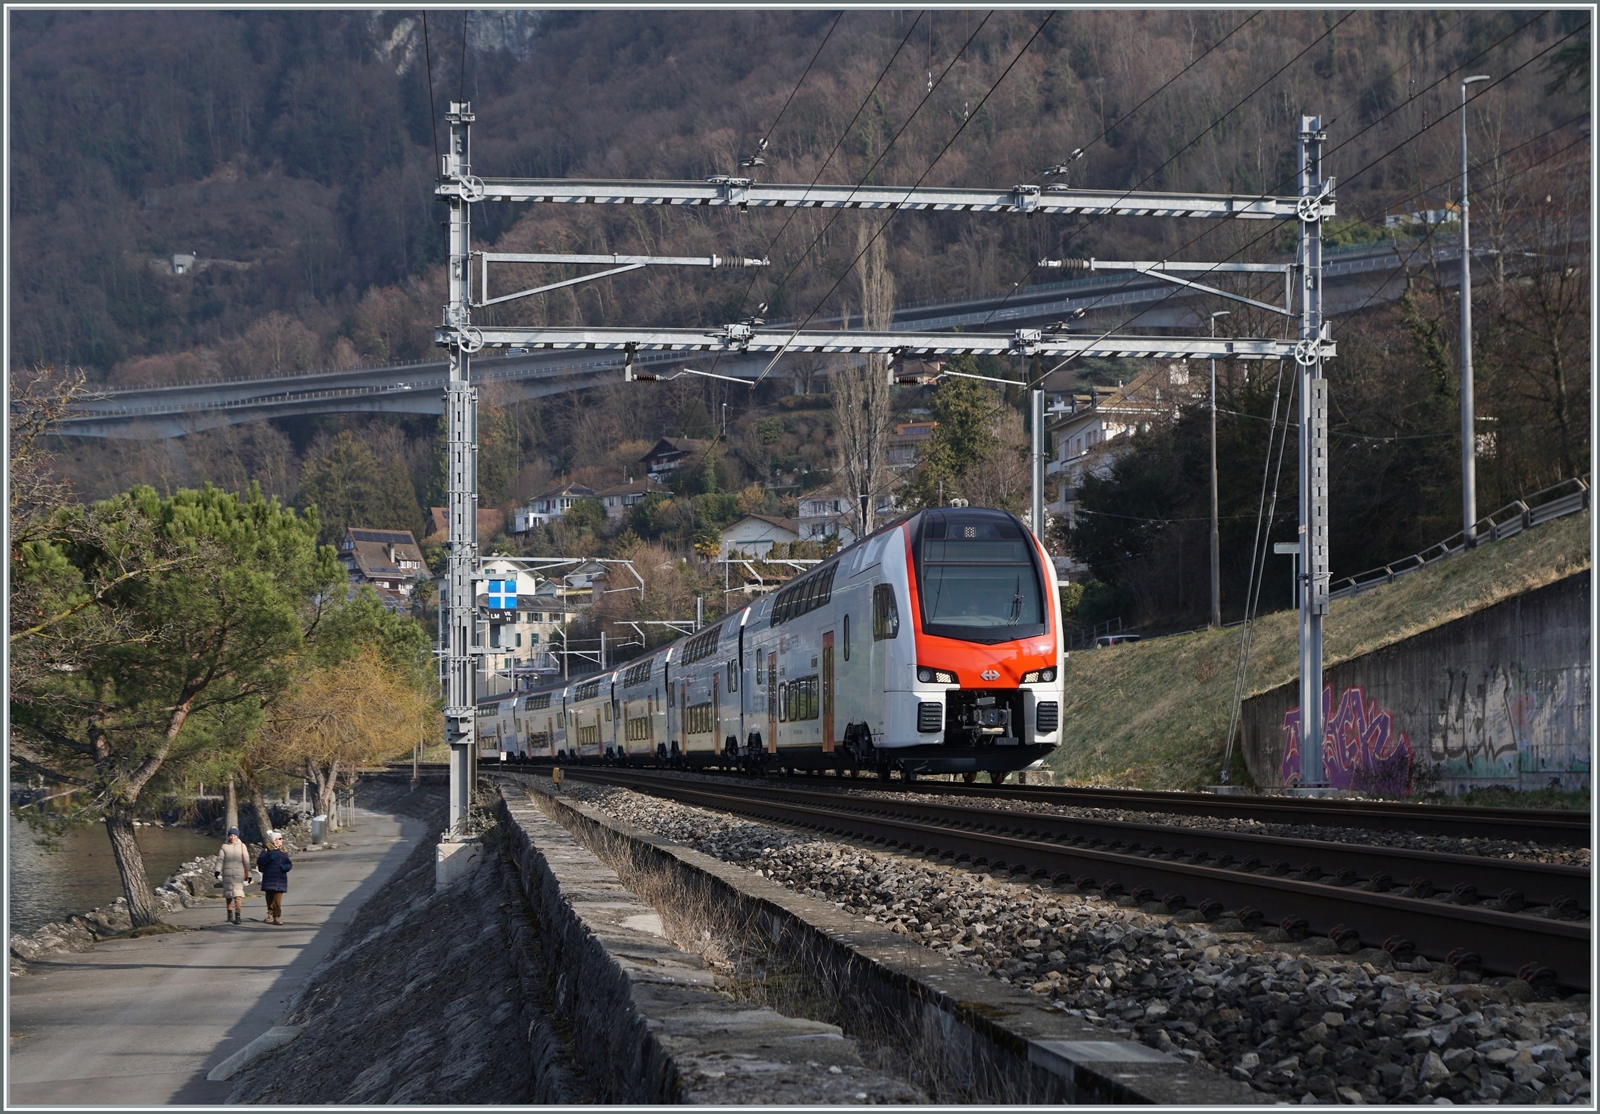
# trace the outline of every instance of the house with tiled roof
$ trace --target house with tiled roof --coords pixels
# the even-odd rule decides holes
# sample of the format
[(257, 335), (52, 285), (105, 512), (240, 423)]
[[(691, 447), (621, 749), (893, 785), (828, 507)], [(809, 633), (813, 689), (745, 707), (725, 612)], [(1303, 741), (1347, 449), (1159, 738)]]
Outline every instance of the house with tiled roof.
[(556, 488), (536, 496), (525, 506), (514, 510), (513, 533), (521, 533), (560, 519), (576, 503), (582, 500), (595, 498), (596, 493), (593, 488), (573, 482), (567, 482)]
[(641, 478), (629, 478), (623, 483), (600, 489), (593, 496), (599, 500), (605, 510), (608, 520), (615, 522), (626, 516), (632, 507), (650, 495), (660, 493), (670, 497), (672, 493), (669, 489), (649, 475)]
[(670, 473), (686, 466), (706, 450), (710, 442), (682, 437), (662, 437), (639, 462), (645, 465), (650, 477), (659, 479)]
[(349, 527), (338, 550), (353, 585), (371, 585), (389, 605), (401, 610), (408, 609), (415, 584), (432, 577), (412, 532)]
[(795, 520), (755, 514), (746, 514), (723, 529), (720, 538), (722, 556), (727, 557), (734, 553), (741, 553), (751, 557), (766, 556), (775, 544), (790, 544), (800, 538), (800, 526)]

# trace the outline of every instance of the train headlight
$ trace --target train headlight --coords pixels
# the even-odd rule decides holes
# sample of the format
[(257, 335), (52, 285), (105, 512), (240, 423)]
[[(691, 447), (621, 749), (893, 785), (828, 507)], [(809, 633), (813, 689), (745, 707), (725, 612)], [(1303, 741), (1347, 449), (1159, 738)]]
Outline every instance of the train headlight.
[(1023, 675), (1022, 683), (1027, 684), (1055, 681), (1056, 671), (1053, 667), (1040, 670), (1031, 671)]
[(917, 668), (917, 677), (920, 682), (931, 683), (957, 684), (957, 678), (953, 672), (922, 667)]

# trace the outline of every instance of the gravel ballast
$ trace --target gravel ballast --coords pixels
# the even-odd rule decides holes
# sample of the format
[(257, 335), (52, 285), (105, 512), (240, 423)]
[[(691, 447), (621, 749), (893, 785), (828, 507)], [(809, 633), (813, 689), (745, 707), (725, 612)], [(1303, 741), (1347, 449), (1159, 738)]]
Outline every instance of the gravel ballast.
[(1423, 959), (1397, 967), (1389, 953), (1369, 948), (1347, 956), (1322, 937), (1296, 944), (1279, 928), (1247, 933), (1237, 921), (1199, 922), (1193, 912), (1172, 916), (1114, 901), (832, 840), (617, 789), (574, 784), (568, 792), (627, 823), (752, 870), (798, 892), (820, 898), (1006, 982), (1048, 998), (1056, 1006), (1115, 1033), (1231, 1075), (1283, 1101), (1364, 1103), (1590, 1103), (1591, 1062), (1588, 995), (1561, 999), (1522, 980), (1488, 979)]
[[(986, 796), (979, 799), (955, 798), (951, 803), (1004, 811), (1041, 813), (1092, 820), (1161, 825), (1276, 838), (1359, 844), (1436, 853), (1523, 860), (1587, 868), (1591, 866), (1592, 849), (1483, 837), (1462, 837), (1338, 825), (1272, 823), (1249, 819), (1058, 804), (1047, 801)], [(794, 787), (814, 791), (834, 791), (884, 799), (905, 800), (905, 794), (864, 787), (849, 780), (805, 779), (794, 782)]]

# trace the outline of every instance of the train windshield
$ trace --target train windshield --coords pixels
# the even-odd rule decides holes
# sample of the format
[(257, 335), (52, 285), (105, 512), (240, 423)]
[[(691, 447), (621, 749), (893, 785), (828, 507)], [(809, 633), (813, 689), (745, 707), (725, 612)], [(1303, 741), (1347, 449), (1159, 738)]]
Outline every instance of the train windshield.
[(1008, 641), (1046, 633), (1044, 601), (1034, 549), (1019, 522), (1002, 512), (930, 512), (926, 514), (916, 552), (923, 629), (927, 634), (986, 643)]

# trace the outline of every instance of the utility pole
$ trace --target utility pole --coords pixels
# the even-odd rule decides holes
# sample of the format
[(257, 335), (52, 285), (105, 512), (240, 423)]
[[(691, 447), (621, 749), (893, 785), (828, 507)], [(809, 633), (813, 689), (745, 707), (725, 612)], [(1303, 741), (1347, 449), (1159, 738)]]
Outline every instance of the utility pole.
[[(1210, 572), (1211, 604), (1210, 627), (1217, 628), (1221, 626), (1220, 588), (1220, 551), (1216, 425), (1217, 403), (1216, 362), (1214, 356), (1210, 362), (1210, 489), (1211, 511), (1210, 538)], [(1217, 311), (1210, 314), (1210, 334), (1215, 338), (1217, 317), (1230, 315), (1230, 311)]]
[(441, 649), (446, 661), (446, 735), (450, 748), (450, 780), (447, 840), (459, 841), (467, 837), (466, 822), (471, 804), (476, 701), (474, 660), (477, 497), (476, 393), (470, 383), (471, 332), (470, 327), (470, 205), (471, 197), (470, 126), (474, 117), (467, 102), (452, 102), (446, 117), (449, 127), (449, 149), (443, 160), (441, 189), (448, 202), (448, 271), (449, 299), (445, 312), (449, 366), (445, 400), (447, 420), (447, 498), (448, 532), (446, 574), (448, 616), (444, 628), (445, 642)]
[(1031, 390), (1030, 405), (1031, 445), (1031, 523), (1033, 531), (1042, 543), (1044, 538), (1044, 408), (1044, 389)]
[(1299, 465), (1300, 573), (1298, 582), (1302, 784), (1317, 787), (1325, 783), (1322, 752), (1325, 729), (1322, 702), (1323, 618), (1327, 610), (1329, 575), (1327, 532), (1327, 382), (1321, 373), (1323, 346), (1321, 227), (1325, 195), (1331, 196), (1334, 181), (1321, 177), (1321, 151), (1326, 136), (1319, 117), (1301, 116), (1298, 138), (1301, 295), (1299, 333), (1295, 356), (1299, 371)]
[(1472, 355), (1471, 278), (1467, 149), (1467, 98), (1469, 85), (1490, 80), (1489, 74), (1466, 77), (1461, 83), (1461, 191), (1460, 206), (1461, 240), (1460, 281), (1460, 330), (1461, 459), (1463, 490), (1463, 544), (1470, 549), (1475, 543), (1476, 503), (1475, 480), (1475, 406)]

